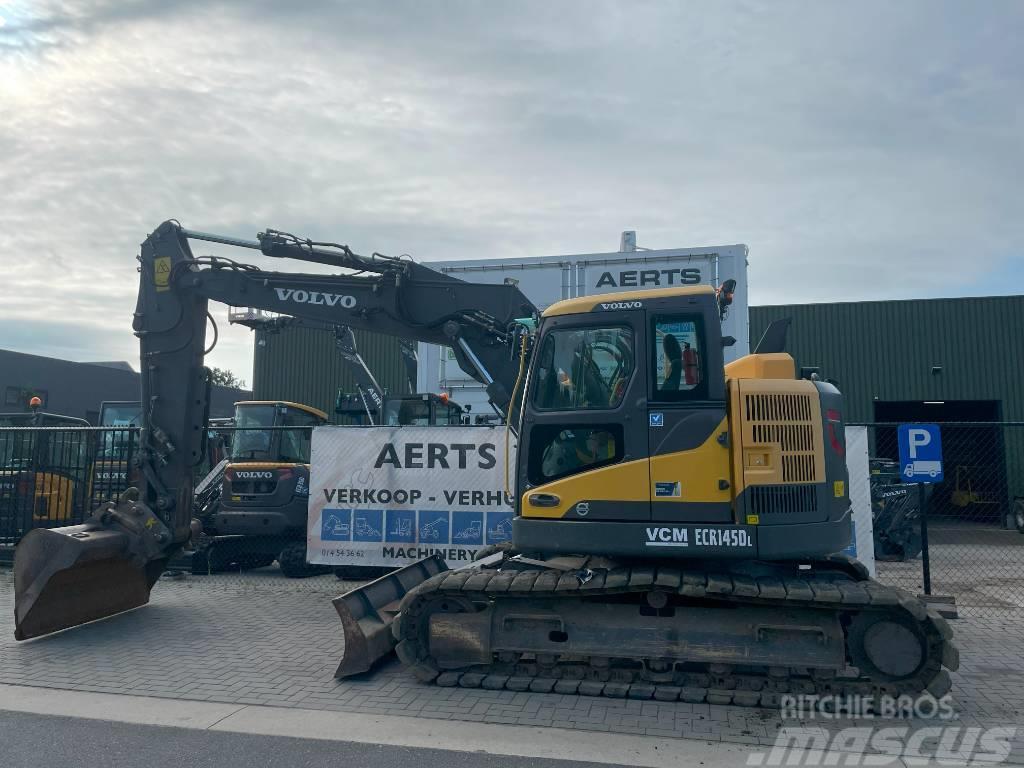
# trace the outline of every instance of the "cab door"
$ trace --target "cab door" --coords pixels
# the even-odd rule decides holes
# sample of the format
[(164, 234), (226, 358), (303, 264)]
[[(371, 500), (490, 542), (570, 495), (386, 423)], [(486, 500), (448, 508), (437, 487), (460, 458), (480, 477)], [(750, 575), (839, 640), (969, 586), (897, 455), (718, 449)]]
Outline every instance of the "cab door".
[(525, 406), (520, 444), (519, 481), (519, 513), (524, 517), (615, 520), (650, 520), (650, 481), (647, 458), (648, 434), (644, 407), (647, 382), (643, 351), (646, 332), (642, 310), (599, 311), (545, 319), (532, 364), (529, 402)]
[(729, 446), (724, 385), (724, 373), (719, 320), (710, 301), (702, 296), (691, 299), (649, 303), (647, 324), (649, 385), (647, 415), (651, 481), (652, 520), (678, 522), (728, 523), (733, 520)]

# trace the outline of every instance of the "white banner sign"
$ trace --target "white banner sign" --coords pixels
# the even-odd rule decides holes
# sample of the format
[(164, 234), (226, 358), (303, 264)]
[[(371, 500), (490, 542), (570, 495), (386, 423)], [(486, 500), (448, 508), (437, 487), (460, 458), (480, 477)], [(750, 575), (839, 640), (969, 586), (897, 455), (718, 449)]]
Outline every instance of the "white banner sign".
[[(352, 427), (324, 426), (313, 431), (307, 542), (308, 562), (335, 565), (401, 566), (437, 553), (451, 565), (471, 561), (475, 551), (483, 546), (510, 541), (513, 513), (512, 500), (505, 495), (505, 429), (498, 427)], [(510, 467), (510, 483), (515, 469)]]

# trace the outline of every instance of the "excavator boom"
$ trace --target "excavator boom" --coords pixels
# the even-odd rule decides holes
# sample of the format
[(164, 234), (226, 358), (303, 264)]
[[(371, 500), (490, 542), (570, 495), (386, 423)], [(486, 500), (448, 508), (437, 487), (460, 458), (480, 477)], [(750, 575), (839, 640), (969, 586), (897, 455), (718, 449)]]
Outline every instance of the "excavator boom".
[[(140, 443), (135, 461), (141, 478), (138, 487), (95, 510), (81, 525), (30, 531), (18, 545), (15, 556), (16, 638), (27, 639), (108, 616), (145, 604), (166, 563), (190, 539), (194, 468), (205, 458), (210, 382), (202, 360), (207, 350), (208, 300), (263, 309), (328, 325), (370, 330), (451, 347), (462, 369), (485, 385), (496, 408), (507, 409), (519, 364), (513, 353), (510, 333), (516, 319), (537, 313), (527, 298), (513, 285), (472, 284), (436, 272), (406, 259), (357, 255), (347, 246), (309, 241), (271, 229), (250, 240), (190, 231), (171, 220), (158, 227), (141, 245), (139, 294), (133, 324), (140, 346), (142, 420)], [(346, 274), (308, 274), (268, 271), (227, 259), (193, 256), (190, 239), (258, 250), (269, 257), (294, 259), (354, 271)]]

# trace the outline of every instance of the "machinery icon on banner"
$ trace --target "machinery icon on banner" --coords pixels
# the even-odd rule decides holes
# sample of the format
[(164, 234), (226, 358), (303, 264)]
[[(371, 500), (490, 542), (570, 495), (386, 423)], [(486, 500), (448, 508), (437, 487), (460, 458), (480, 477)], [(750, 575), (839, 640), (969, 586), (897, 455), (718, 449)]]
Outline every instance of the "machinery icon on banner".
[(382, 510), (338, 509), (330, 508), (323, 511), (321, 526), (322, 541), (349, 541), (363, 543), (415, 543), (463, 546), (477, 546), (507, 542), (512, 539), (512, 512), (455, 512), (428, 510)]
[(386, 542), (414, 543), (416, 539), (415, 511), (407, 510), (387, 510)]
[(483, 545), (483, 512), (453, 512), (453, 527), (452, 543), (463, 545)]
[(321, 538), (325, 541), (351, 541), (351, 517), (352, 511), (348, 509), (324, 509), (322, 514), (321, 529)]
[(419, 516), (419, 542), (424, 543), (447, 543), (449, 539), (449, 528), (448, 511), (420, 511)]
[(382, 542), (383, 510), (355, 510), (354, 514), (353, 541), (360, 542)]
[(512, 513), (488, 513), (488, 519), (487, 540), (488, 544), (496, 544), (511, 541), (512, 535)]

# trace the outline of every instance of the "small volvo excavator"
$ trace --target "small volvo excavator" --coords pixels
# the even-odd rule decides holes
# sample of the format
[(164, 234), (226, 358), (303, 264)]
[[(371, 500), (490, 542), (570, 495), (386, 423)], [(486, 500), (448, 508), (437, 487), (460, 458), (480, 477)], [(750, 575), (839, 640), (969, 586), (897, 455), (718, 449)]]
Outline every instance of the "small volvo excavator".
[[(357, 256), (349, 248), (268, 231), (249, 241), (193, 232), (167, 221), (143, 242), (135, 327), (142, 353), (143, 418), (140, 489), (101, 509), (84, 525), (29, 533), (15, 555), (17, 637), (23, 640), (144, 604), (166, 561), (189, 538), (191, 467), (202, 459), (208, 376), (203, 364), (208, 298), (451, 346), (462, 369), (480, 381), (517, 436), (512, 544), (456, 572), (431, 557), (335, 600), (346, 632), (340, 675), (361, 671), (393, 648), (418, 677), (438, 684), (772, 706), (786, 693), (845, 695), (946, 694), (958, 657), (947, 622), (911, 594), (872, 581), (862, 565), (837, 554), (848, 544), (851, 528), (841, 394), (830, 383), (795, 378), (794, 364), (771, 329), (752, 354), (724, 366), (721, 320), (730, 300), (730, 285), (685, 287), (569, 299), (539, 312), (514, 285), (469, 284), (406, 260)], [(269, 272), (225, 259), (192, 257), (189, 239), (224, 243), (357, 271), (362, 274), (316, 275)]]

